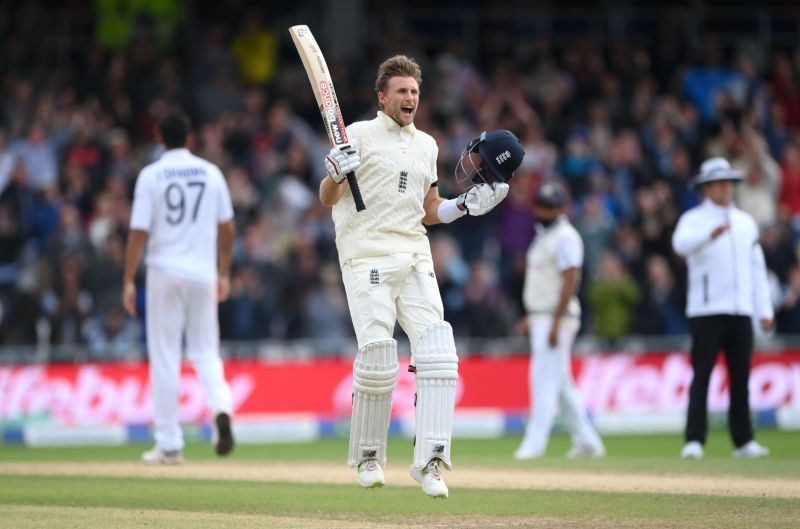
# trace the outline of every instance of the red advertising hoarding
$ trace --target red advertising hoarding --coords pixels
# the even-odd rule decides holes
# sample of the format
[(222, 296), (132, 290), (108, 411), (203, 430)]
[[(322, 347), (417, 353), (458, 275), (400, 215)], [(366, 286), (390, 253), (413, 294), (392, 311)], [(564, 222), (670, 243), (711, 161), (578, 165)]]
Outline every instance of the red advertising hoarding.
[[(64, 425), (138, 424), (151, 422), (151, 405), (146, 364), (107, 363), (74, 365), (0, 366), (0, 423), (21, 423), (41, 421)], [(263, 415), (308, 413), (325, 418), (346, 418), (350, 414), (351, 364), (347, 359), (275, 362), (236, 360), (226, 362), (226, 376), (231, 384), (238, 421)], [(574, 360), (573, 366), (576, 382), (592, 413), (658, 413), (684, 411), (692, 372), (686, 354), (661, 353), (636, 356), (621, 354), (597, 355)], [(460, 361), (457, 410), (466, 411), (489, 409), (515, 414), (523, 413), (528, 407), (528, 356), (490, 357), (470, 356)], [(755, 355), (750, 382), (751, 407), (755, 412), (786, 408), (800, 410), (800, 351), (786, 351), (778, 355)], [(185, 365), (181, 382), (181, 418), (188, 423), (208, 420), (203, 389), (193, 370)], [(414, 376), (406, 371), (406, 359), (402, 364), (394, 399), (394, 415), (400, 417), (413, 413)], [(728, 404), (727, 381), (724, 365), (721, 360), (713, 372), (709, 393), (709, 408), (713, 411), (725, 410)]]

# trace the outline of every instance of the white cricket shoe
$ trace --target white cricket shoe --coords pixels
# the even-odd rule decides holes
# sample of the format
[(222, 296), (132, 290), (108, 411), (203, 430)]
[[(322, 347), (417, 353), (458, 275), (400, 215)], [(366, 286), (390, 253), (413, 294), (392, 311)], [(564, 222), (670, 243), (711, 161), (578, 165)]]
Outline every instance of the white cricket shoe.
[(141, 459), (143, 463), (151, 465), (175, 465), (183, 463), (183, 458), (180, 450), (165, 451), (156, 446), (150, 450), (143, 453)]
[(733, 457), (740, 458), (762, 458), (769, 455), (769, 449), (761, 445), (752, 439), (751, 441), (734, 450)]
[(573, 445), (567, 453), (567, 457), (571, 459), (582, 458), (600, 458), (606, 456), (606, 451), (603, 445), (598, 446), (578, 444), (579, 445)]
[(680, 454), (681, 458), (686, 459), (702, 459), (704, 455), (704, 450), (703, 446), (700, 442), (696, 441), (690, 441), (685, 444)]
[(514, 452), (513, 457), (518, 460), (524, 460), (540, 458), (544, 456), (545, 452), (543, 449), (534, 447), (532, 443), (530, 443), (523, 441), (516, 451)]
[(432, 458), (422, 470), (418, 469), (413, 465), (409, 468), (409, 473), (421, 486), (423, 491), (429, 496), (436, 498), (447, 498), (449, 493), (448, 488), (443, 480), (442, 471), (440, 467), (440, 460), (437, 458)]
[(365, 488), (377, 488), (381, 487), (385, 484), (384, 471), (377, 459), (365, 459), (358, 467), (358, 481), (361, 486)]

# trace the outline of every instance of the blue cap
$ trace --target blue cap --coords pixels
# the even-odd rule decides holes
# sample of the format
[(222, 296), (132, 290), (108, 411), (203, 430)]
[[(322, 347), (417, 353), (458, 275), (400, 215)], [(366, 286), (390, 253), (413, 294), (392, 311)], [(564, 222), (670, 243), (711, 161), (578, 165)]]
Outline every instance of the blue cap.
[(565, 206), (567, 200), (564, 191), (557, 185), (551, 182), (546, 182), (540, 186), (536, 195), (534, 203), (537, 205), (554, 208)]

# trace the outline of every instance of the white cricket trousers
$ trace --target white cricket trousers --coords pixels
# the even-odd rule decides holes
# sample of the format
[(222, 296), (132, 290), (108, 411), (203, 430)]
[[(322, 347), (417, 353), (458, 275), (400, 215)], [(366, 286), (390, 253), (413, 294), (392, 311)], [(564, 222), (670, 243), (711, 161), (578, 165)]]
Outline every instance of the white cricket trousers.
[(179, 388), (183, 338), (185, 333), (186, 356), (196, 371), (205, 390), (209, 409), (215, 414), (221, 412), (232, 413), (232, 394), (224, 375), (223, 364), (219, 355), (219, 332), (217, 314), (217, 300), (216, 281), (200, 281), (188, 280), (157, 267), (149, 266), (146, 277), (146, 328), (156, 445), (163, 450), (181, 450), (184, 445), (179, 412)]
[(422, 254), (398, 253), (384, 256), (348, 260), (342, 267), (342, 276), (359, 349), (370, 343), (391, 339), (397, 321), (410, 340), (412, 352), (416, 349), (417, 343), (429, 326), (443, 320), (444, 314), (440, 292), (435, 276), (431, 256)]
[(571, 351), (580, 323), (577, 318), (565, 317), (561, 319), (557, 346), (553, 348), (549, 346), (548, 339), (553, 319), (550, 315), (530, 315), (528, 318), (532, 356), (529, 373), (529, 387), (533, 402), (530, 416), (523, 443), (533, 451), (539, 453), (545, 452), (558, 406), (572, 437), (573, 445), (592, 447), (602, 447), (602, 442), (589, 419), (582, 399), (573, 382), (571, 367)]

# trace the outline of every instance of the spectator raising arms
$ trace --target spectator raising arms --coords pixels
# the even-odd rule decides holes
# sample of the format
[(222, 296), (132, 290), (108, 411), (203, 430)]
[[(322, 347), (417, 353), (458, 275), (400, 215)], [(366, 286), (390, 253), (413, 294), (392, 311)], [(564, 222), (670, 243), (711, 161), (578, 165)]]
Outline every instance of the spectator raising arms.
[[(0, 74), (0, 285), (3, 307), (23, 298), (49, 318), (61, 277), (57, 269), (65, 252), (75, 254), (82, 278), (106, 262), (105, 242), (113, 234), (126, 235), (136, 174), (164, 152), (155, 139), (157, 121), (175, 107), (188, 108), (198, 130), (196, 152), (221, 168), (228, 178), (236, 214), (232, 301), (221, 306), (221, 332), (227, 341), (306, 338), (311, 327), (331, 333), (330, 353), (345, 354), (339, 311), (318, 310), (336, 297), (325, 286), (337, 263), (334, 226), (328, 211), (315, 200), (328, 147), (318, 123), (319, 111), (293, 50), (287, 53), (281, 21), (305, 11), (310, 23), (328, 15), (302, 2), (267, 11), (251, 2), (198, 3), (190, 16), (181, 2), (140, 2), (121, 14), (112, 2), (99, 2), (81, 24), (64, 23), (67, 9), (15, 9), (24, 2), (0, 3), (0, 34), (4, 46)], [(430, 227), (431, 242), (448, 257), (438, 273), (446, 317), (458, 337), (489, 333), (507, 336), (523, 310), (519, 293), (524, 275), (524, 255), (534, 227), (528, 208), (542, 180), (559, 181), (573, 192), (575, 201), (568, 214), (586, 242), (585, 285), (578, 291), (587, 323), (580, 331), (617, 339), (628, 333), (681, 328), (654, 298), (665, 299), (648, 285), (648, 275), (669, 283), (663, 257), (679, 291), (686, 278), (668, 243), (678, 215), (700, 202), (687, 183), (703, 158), (725, 154), (746, 176), (739, 203), (755, 217), (764, 234), (776, 224), (784, 231), (772, 253), (793, 252), (800, 234), (800, 66), (795, 52), (754, 40), (754, 54), (708, 33), (689, 40), (665, 16), (660, 25), (634, 39), (624, 32), (612, 39), (597, 35), (531, 33), (518, 24), (502, 28), (507, 38), (486, 38), (476, 47), (457, 37), (413, 50), (429, 73), (415, 123), (437, 142), (437, 181), (443, 196), (457, 195), (452, 170), (465, 143), (483, 130), (508, 129), (520, 138), (526, 153), (509, 196), (491, 220)], [(375, 57), (391, 56), (411, 43), (432, 42), (426, 28), (408, 18), (400, 42), (380, 10), (368, 9), (359, 15), (359, 27), (374, 28), (324, 43), (332, 70), (349, 89), (337, 93), (340, 105), (354, 121), (371, 118), (377, 108), (372, 87)], [(473, 1), (467, 8), (481, 35), (498, 34), (489, 4)], [(0, 345), (31, 334), (26, 318), (3, 320)], [(96, 302), (84, 306), (91, 321), (106, 314), (106, 305), (93, 280), (80, 285)], [(482, 329), (475, 308), (485, 301), (491, 306), (492, 325)], [(781, 317), (778, 333), (800, 333), (800, 320)], [(796, 282), (786, 270), (772, 270), (783, 293)], [(619, 281), (597, 276), (616, 267), (627, 271)], [(42, 39), (35, 27), (58, 28), (58, 38)], [(601, 256), (611, 248), (617, 255), (615, 266)], [(664, 48), (659, 34), (676, 35)], [(20, 270), (27, 272), (25, 288), (19, 287)], [(630, 322), (631, 306), (642, 316)], [(344, 331), (351, 342), (355, 333), (349, 326)], [(634, 15), (614, 13), (626, 21)]]

